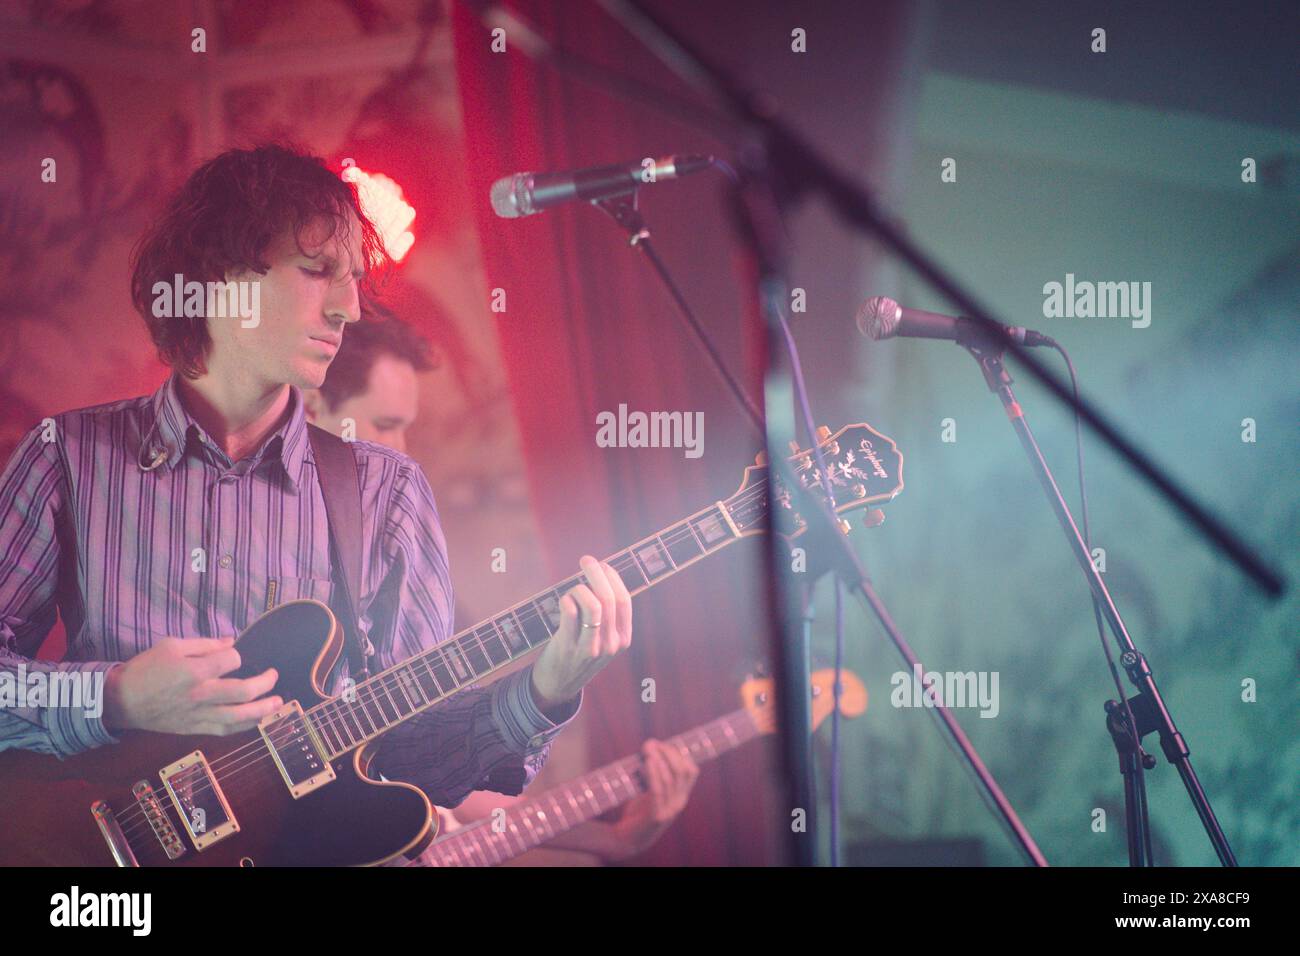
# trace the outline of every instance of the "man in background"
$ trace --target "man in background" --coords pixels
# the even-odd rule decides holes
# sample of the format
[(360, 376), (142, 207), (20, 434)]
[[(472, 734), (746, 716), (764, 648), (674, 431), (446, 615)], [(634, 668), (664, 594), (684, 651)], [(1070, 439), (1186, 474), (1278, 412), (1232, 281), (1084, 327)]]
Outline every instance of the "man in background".
[(406, 433), (418, 412), (418, 374), (434, 368), (429, 341), (369, 297), (362, 299), (362, 320), (350, 327), (320, 389), (304, 390), (304, 404), (309, 421), (348, 440), (372, 441), (406, 452)]
[[(272, 694), (281, 677), (273, 667), (243, 679), (235, 637), (270, 607), (301, 598), (328, 599), (336, 575), (321, 487), (300, 393), (320, 386), (347, 327), (360, 321), (359, 292), (390, 260), (354, 189), (317, 157), (276, 143), (226, 151), (201, 164), (165, 203), (134, 249), (130, 280), (132, 299), (170, 376), (154, 393), (61, 413), (28, 431), (0, 475), (0, 672), (64, 673), (102, 689), (102, 709), (39, 699), (0, 709), (0, 746), (62, 758), (121, 743), (119, 731), (219, 735), (251, 729), (284, 703)], [(436, 803), (457, 803), (476, 788), (520, 792), (544, 764), (552, 741), (578, 713), (584, 686), (631, 641), (631, 601), (616, 571), (584, 554), (584, 579), (557, 601), (558, 628), (531, 666), (395, 724), (375, 746), (373, 770), (419, 787)], [(433, 494), (420, 466), (392, 448), (364, 440), (354, 445), (361, 496), (361, 574), (353, 608), (374, 670), (387, 669), (450, 638), (453, 590)], [(58, 612), (66, 622), (68, 648), (58, 663), (36, 659)], [(345, 659), (328, 675), (331, 694), (355, 668)], [(322, 840), (318, 859), (349, 858)], [(23, 847), (7, 841), (0, 858), (22, 858)]]

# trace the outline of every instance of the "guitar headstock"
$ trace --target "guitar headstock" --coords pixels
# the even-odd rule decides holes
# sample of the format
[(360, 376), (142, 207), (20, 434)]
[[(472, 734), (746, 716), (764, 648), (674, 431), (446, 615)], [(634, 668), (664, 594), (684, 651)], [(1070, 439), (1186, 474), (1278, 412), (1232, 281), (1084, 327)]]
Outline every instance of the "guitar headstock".
[[(863, 423), (843, 427), (833, 433), (825, 426), (819, 427), (816, 435), (833, 491), (836, 515), (842, 515), (860, 509), (870, 509), (866, 524), (873, 527), (883, 522), (883, 513), (872, 506), (892, 500), (904, 487), (902, 473), (903, 457), (893, 440)], [(784, 537), (794, 538), (806, 531), (806, 521), (795, 509), (790, 492), (779, 480), (770, 476), (765, 456), (760, 454), (754, 465), (747, 467), (740, 488), (724, 504), (742, 535), (763, 533), (769, 518), (768, 491), (775, 508), (788, 511), (794, 529)], [(800, 450), (794, 442), (787, 460), (792, 471), (804, 489), (824, 501), (827, 497), (822, 475), (812, 449)], [(847, 519), (840, 517), (840, 527), (846, 534), (850, 527)]]
[[(752, 677), (745, 681), (740, 691), (745, 707), (760, 733), (768, 734), (776, 732), (777, 722), (774, 693), (774, 681), (770, 678)], [(834, 706), (834, 669), (823, 669), (812, 673), (812, 726), (814, 730), (831, 714)], [(864, 713), (867, 707), (867, 690), (859, 678), (850, 671), (844, 669), (841, 673), (842, 685), (840, 712), (844, 717), (852, 719)]]

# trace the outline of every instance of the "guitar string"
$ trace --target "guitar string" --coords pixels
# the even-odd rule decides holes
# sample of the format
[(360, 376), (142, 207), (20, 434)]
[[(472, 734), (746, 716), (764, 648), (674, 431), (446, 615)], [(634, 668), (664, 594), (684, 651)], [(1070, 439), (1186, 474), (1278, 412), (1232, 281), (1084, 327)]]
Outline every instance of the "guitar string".
[[(224, 778), (228, 783), (231, 777), (266, 759), (273, 759), (273, 754), (266, 750), (264, 739), (257, 739), (215, 760), (207, 767), (219, 782)], [(645, 540), (649, 543), (657, 540), (666, 546), (690, 539), (702, 544), (693, 528), (692, 522), (699, 517), (707, 515), (716, 505), (707, 507), (679, 523), (687, 526), (679, 531), (669, 530), (667, 538), (663, 532)], [(144, 826), (152, 827), (143, 808), (138, 807), (124, 813), (118, 823), (124, 831), (129, 827), (134, 835), (142, 831)], [(765, 477), (757, 480), (750, 488), (738, 493), (726, 502), (728, 506), (753, 504), (761, 496), (769, 480)], [(628, 569), (635, 568), (646, 578), (646, 587), (655, 582), (641, 570), (640, 565), (630, 547), (615, 555), (612, 564), (621, 574), (624, 569), (619, 567), (617, 562), (622, 561)], [(411, 662), (404, 661), (373, 679), (384, 692), (390, 693), (395, 688), (400, 689), (400, 685), (386, 683), (394, 671)], [(451, 639), (458, 645), (473, 638), (478, 641), (480, 650), (486, 652), (486, 647), (477, 632), (484, 624), (469, 630), (463, 637)], [(535, 610), (536, 599), (531, 599), (516, 606), (522, 608), (522, 612), (514, 612), (517, 617), (519, 613), (529, 614), (540, 620), (544, 616)], [(278, 745), (297, 736), (301, 736), (301, 732), (290, 727), (287, 733), (280, 738), (272, 741), (273, 745)], [(305, 712), (305, 715), (313, 715), (339, 698), (329, 698)], [(336, 718), (326, 714), (326, 725), (337, 732), (339, 724), (343, 719), (341, 714)], [(212, 789), (211, 784), (204, 783), (192, 790), (192, 794), (201, 794)], [(250, 755), (252, 759), (234, 767), (230, 767), (231, 761)], [(716, 545), (720, 547), (738, 538), (728, 537)], [(447, 697), (462, 688), (458, 685), (454, 690), (444, 693), (442, 697)], [(711, 553), (707, 544), (698, 557)], [(378, 706), (378, 696), (373, 696), (370, 702)], [(505, 615), (498, 615), (485, 623), (492, 623), (498, 618)], [(369, 681), (359, 687), (371, 687)], [(222, 768), (222, 773), (216, 772), (219, 764)], [(134, 820), (137, 816), (145, 818), (139, 821)], [(204, 773), (202, 778), (206, 781), (208, 775)], [(490, 662), (490, 655), (485, 655)], [(351, 749), (358, 745), (353, 744)], [(262, 753), (256, 754), (259, 749)]]
[[(471, 850), (476, 851), (487, 866), (494, 866), (539, 846), (644, 792), (644, 785), (636, 785), (629, 795), (617, 795), (613, 786), (627, 786), (620, 776), (631, 782), (632, 771), (644, 770), (644, 758), (629, 756), (570, 782), (520, 807), (512, 807), (506, 817), (515, 821), (515, 835), (524, 846), (518, 847), (510, 841), (511, 831), (493, 829), (483, 845), (475, 840), (491, 819), (485, 818), (464, 825), (432, 843), (440, 849), (425, 862), (420, 862), (424, 855), (405, 864), (409, 866), (481, 866), (473, 860)], [(557, 794), (561, 791), (570, 798), (570, 808), (577, 806), (577, 816), (570, 820), (558, 809), (551, 811), (551, 816), (560, 820), (558, 830), (546, 823), (549, 818), (543, 803), (548, 795), (557, 808), (561, 806)], [(589, 784), (598, 779), (617, 798), (615, 802), (606, 807)], [(588, 785), (583, 793), (588, 796), (586, 809), (580, 806), (580, 798), (571, 791), (578, 785)], [(529, 825), (538, 809), (543, 811), (535, 826)], [(498, 859), (489, 858), (487, 850), (496, 850)], [(503, 857), (497, 848), (503, 845), (507, 852)], [(461, 861), (461, 855), (471, 861), (467, 864)], [(539, 839), (536, 832), (540, 829), (544, 836)], [(669, 740), (686, 738), (687, 733)], [(611, 778), (615, 784), (605, 783)]]
[[(521, 807), (512, 807), (506, 818), (519, 818), (515, 834), (522, 844), (522, 849), (510, 841), (511, 830), (492, 830), (483, 843), (477, 842), (487, 818), (471, 823), (433, 842), (439, 849), (423, 863), (425, 853), (405, 866), (478, 866), (471, 851), (476, 851), (488, 866), (495, 866), (543, 844), (589, 820), (646, 792), (644, 776), (645, 760), (641, 755), (631, 755), (551, 791)], [(668, 739), (665, 743), (686, 749), (694, 759), (698, 751), (704, 751), (701, 762), (711, 761), (755, 738), (734, 724), (750, 714), (743, 708)], [(597, 781), (604, 785), (616, 801), (606, 807), (590, 784)], [(557, 793), (569, 797), (571, 807), (578, 807), (578, 817), (571, 821), (566, 818)], [(543, 802), (549, 796), (556, 808), (551, 814), (561, 821), (558, 830), (551, 826)], [(586, 788), (588, 806), (584, 812), (573, 789), (580, 785)], [(539, 807), (543, 812), (535, 827), (525, 825)], [(724, 733), (731, 726), (732, 734), (719, 743), (714, 740), (715, 734)], [(634, 787), (628, 795), (617, 795), (615, 787)], [(759, 736), (762, 732), (751, 717), (749, 728)], [(498, 859), (489, 858), (489, 851), (494, 852)], [(539, 827), (544, 836), (537, 837)], [(636, 774), (642, 775), (639, 783)]]
[[(614, 776), (614, 783), (608, 785), (616, 800), (607, 806), (593, 793), (585, 810), (580, 805), (576, 817), (570, 819), (558, 812), (552, 812), (560, 821), (558, 828), (549, 822), (550, 817), (535, 818), (535, 809), (540, 808), (540, 800), (529, 804), (527, 808), (510, 812), (506, 818), (514, 824), (514, 830), (493, 830), (483, 843), (479, 842), (484, 825), (491, 821), (486, 818), (449, 834), (432, 860), (451, 861), (454, 866), (481, 865), (472, 862), (473, 851), (483, 858), (487, 866), (495, 866), (543, 844), (646, 792), (644, 787), (634, 787), (627, 795), (620, 795), (614, 790), (614, 786), (627, 786)], [(517, 847), (511, 841), (510, 836), (515, 836), (522, 845)], [(424, 865), (449, 865), (445, 862), (432, 862)], [(460, 861), (461, 856), (472, 861), (469, 865)], [(502, 845), (506, 852), (501, 854)]]
[[(522, 848), (516, 846), (510, 841), (511, 831), (493, 829), (483, 845), (476, 840), (489, 818), (467, 824), (432, 844), (439, 847), (428, 862), (410, 861), (406, 866), (479, 866), (472, 862), (471, 849), (478, 852), (488, 866), (495, 866), (541, 845), (646, 792), (646, 784), (635, 782), (635, 774), (645, 771), (645, 759), (638, 755), (622, 759), (555, 789), (521, 807), (513, 807), (506, 814), (507, 820), (517, 818), (516, 829)], [(737, 716), (731, 714), (665, 741), (668, 745), (676, 740), (695, 757), (697, 749), (703, 749), (705, 740), (714, 751), (713, 755), (705, 754), (704, 760), (712, 760), (749, 739), (720, 748), (709, 736), (712, 728)], [(570, 797), (570, 808), (578, 806), (576, 818), (568, 819), (562, 810), (547, 811), (541, 802), (549, 797), (557, 808), (562, 808), (556, 792)], [(597, 780), (604, 784), (617, 801), (606, 806), (590, 785)], [(581, 798), (571, 791), (578, 785), (587, 785), (583, 793), (590, 793), (585, 810), (581, 806)], [(538, 808), (543, 814), (534, 827), (526, 825)], [(622, 795), (615, 792), (615, 786), (633, 786), (630, 793)], [(547, 822), (553, 818), (559, 818), (560, 825), (557, 829)], [(470, 865), (459, 861), (461, 855), (471, 860)], [(488, 851), (494, 851), (499, 859), (489, 859)], [(544, 835), (540, 840), (536, 835), (539, 827)], [(500, 847), (505, 847), (506, 855), (500, 855)], [(687, 737), (695, 737), (694, 743), (687, 742)]]
[[(443, 866), (480, 866), (473, 859), (474, 851), (490, 866), (496, 866), (546, 843), (594, 818), (647, 792), (644, 756), (632, 755), (548, 793), (556, 809), (547, 814), (543, 796), (520, 808), (513, 808), (506, 816), (520, 818), (515, 834), (522, 846), (516, 847), (510, 840), (511, 830), (494, 830), (484, 838), (481, 825), (471, 825), (448, 835), (427, 863), (420, 863), (420, 857), (406, 865)], [(747, 712), (741, 710), (665, 741), (686, 750), (701, 763), (711, 761), (747, 743), (753, 737), (738, 735), (719, 744), (712, 737)], [(578, 807), (577, 818), (567, 818), (555, 790), (570, 798), (570, 807)], [(589, 804), (585, 812), (580, 805), (580, 798), (572, 793), (573, 786), (585, 785)], [(614, 800), (606, 805), (591, 785), (599, 781)], [(538, 808), (542, 811), (534, 826), (527, 825)], [(630, 788), (628, 793), (618, 793), (616, 788)], [(558, 828), (553, 825), (552, 818), (559, 818)]]

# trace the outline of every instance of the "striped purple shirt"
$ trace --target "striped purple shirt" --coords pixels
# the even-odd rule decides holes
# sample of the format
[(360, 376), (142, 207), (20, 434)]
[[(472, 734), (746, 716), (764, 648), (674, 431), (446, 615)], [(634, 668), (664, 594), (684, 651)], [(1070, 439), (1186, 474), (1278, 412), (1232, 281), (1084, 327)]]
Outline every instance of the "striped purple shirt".
[[(299, 393), (294, 388), (290, 416), (256, 453), (234, 464), (182, 407), (172, 377), (153, 395), (64, 413), (26, 435), (0, 478), (0, 670), (53, 671), (105, 671), (167, 637), (214, 637), (238, 634), (270, 606), (303, 597), (328, 602), (332, 592), (327, 521)], [(362, 504), (361, 628), (375, 649), (372, 671), (385, 669), (451, 636), (453, 602), (445, 543), (430, 487), (420, 467), (407, 456), (376, 443), (356, 441)], [(419, 785), (437, 805), (455, 806), (474, 788), (518, 794), (544, 764), (552, 739), (573, 715), (556, 725), (536, 708), (526, 668), (482, 688), (468, 689), (405, 722), (381, 738), (374, 770)], [(86, 707), (0, 705), (0, 751), (14, 746), (63, 756), (117, 741)], [(55, 620), (56, 606), (66, 624), (68, 648), (64, 663), (31, 661)], [(338, 693), (347, 667), (344, 659), (330, 676), (331, 693)]]

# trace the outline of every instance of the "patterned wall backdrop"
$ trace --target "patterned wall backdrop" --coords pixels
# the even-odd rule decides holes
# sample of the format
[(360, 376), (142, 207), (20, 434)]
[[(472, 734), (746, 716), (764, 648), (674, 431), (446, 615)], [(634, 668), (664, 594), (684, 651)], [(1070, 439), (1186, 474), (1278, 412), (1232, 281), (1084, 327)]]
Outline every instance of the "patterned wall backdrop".
[[(394, 309), (434, 341), (439, 366), (424, 377), (419, 420), (411, 447), (436, 489), (454, 556), (485, 535), (508, 550), (522, 596), (540, 569), (507, 389), (485, 296), (464, 181), (459, 112), (445, 11), (440, 2), (215, 3), (211, 21), (194, 19), (185, 4), (125, 1), (5, 5), (7, 57), (0, 69), (5, 174), (0, 184), (0, 226), (6, 295), (0, 305), (0, 371), (5, 389), (37, 415), (152, 390), (164, 374), (126, 292), (129, 248), (160, 201), (201, 160), (225, 147), (277, 139), (297, 143), (339, 166), (344, 158), (395, 179), (417, 211), (415, 245), (384, 295)], [(489, 612), (501, 599), (483, 570), (466, 560), (457, 580), (463, 622)], [(24, 60), (12, 54), (18, 45), (50, 52), (54, 62)], [(48, 156), (57, 162), (54, 183), (32, 174)], [(5, 425), (24, 428), (16, 405), (5, 402)], [(191, 30), (208, 22), (198, 53)]]

